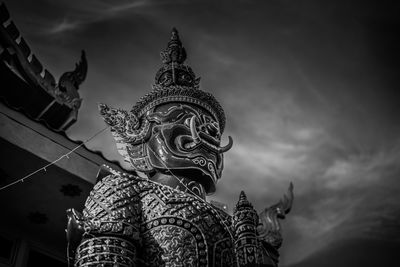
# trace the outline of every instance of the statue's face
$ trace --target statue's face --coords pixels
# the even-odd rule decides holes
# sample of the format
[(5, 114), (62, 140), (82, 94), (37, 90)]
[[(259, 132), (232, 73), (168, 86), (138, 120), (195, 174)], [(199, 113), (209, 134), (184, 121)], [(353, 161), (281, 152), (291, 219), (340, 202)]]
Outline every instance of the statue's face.
[(209, 193), (215, 191), (215, 185), (217, 181), (221, 176), (223, 165), (223, 150), (220, 146), (221, 134), (218, 122), (205, 110), (197, 106), (188, 104), (171, 103), (158, 106), (155, 110), (147, 114), (147, 119), (152, 125), (152, 132), (147, 142), (147, 151), (151, 165), (158, 171), (169, 174), (183, 176), (201, 183)]
[(181, 103), (168, 103), (157, 106), (138, 118), (134, 113), (119, 109), (111, 108), (104, 104), (100, 104), (100, 113), (111, 128), (113, 135), (117, 142), (118, 151), (123, 155), (126, 161), (130, 162), (135, 170), (147, 173), (152, 176), (155, 172), (183, 177), (198, 182), (203, 185), (207, 193), (215, 192), (215, 184), (221, 176), (223, 165), (223, 153), (229, 150), (232, 145), (232, 140), (229, 136), (229, 144), (223, 147), (220, 146), (221, 132), (219, 123), (209, 112), (200, 107), (193, 104)]

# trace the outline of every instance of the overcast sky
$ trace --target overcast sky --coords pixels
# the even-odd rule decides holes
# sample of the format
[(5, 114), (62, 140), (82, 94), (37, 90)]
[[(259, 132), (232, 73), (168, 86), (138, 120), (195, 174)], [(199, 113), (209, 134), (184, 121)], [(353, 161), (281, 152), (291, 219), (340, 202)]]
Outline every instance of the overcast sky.
[[(400, 246), (400, 97), (398, 81), (400, 66), (400, 9), (398, 5), (366, 1), (298, 1), (280, 0), (246, 1), (174, 1), (36, 0), (5, 1), (17, 26), (39, 59), (57, 78), (65, 71), (72, 69), (82, 49), (86, 49), (89, 65), (88, 77), (79, 92), (83, 100), (78, 121), (67, 133), (74, 140), (85, 140), (105, 126), (98, 113), (97, 102), (128, 109), (143, 95), (148, 92), (160, 65), (159, 52), (165, 48), (173, 26), (177, 27), (188, 54), (188, 63), (201, 79), (201, 88), (214, 94), (224, 108), (228, 118), (225, 136), (232, 135), (235, 147), (225, 155), (225, 169), (214, 198), (233, 207), (242, 189), (259, 211), (278, 201), (292, 180), (295, 188), (294, 208), (283, 223), (285, 241), (281, 250), (281, 265), (286, 267), (357, 266), (396, 266), (392, 262)], [(110, 133), (104, 133), (87, 145), (90, 149), (99, 150), (109, 159), (120, 159)]]

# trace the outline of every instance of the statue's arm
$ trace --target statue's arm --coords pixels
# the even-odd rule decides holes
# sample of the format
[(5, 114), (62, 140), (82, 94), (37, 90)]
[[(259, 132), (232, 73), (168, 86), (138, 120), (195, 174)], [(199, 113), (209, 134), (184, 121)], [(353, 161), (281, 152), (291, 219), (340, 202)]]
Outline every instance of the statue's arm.
[(73, 227), (74, 223), (73, 219), (69, 220), (69, 226), (67, 232), (74, 228), (76, 232), (82, 231), (82, 237), (76, 250), (72, 248), (77, 243), (77, 239), (70, 235), (69, 239), (72, 253), (75, 253), (74, 266), (95, 266), (113, 264), (120, 266), (137, 266), (137, 255), (140, 244), (139, 228), (140, 220), (140, 205), (138, 181), (134, 179), (113, 174), (110, 174), (97, 183), (87, 199), (81, 218), (74, 213), (72, 217), (79, 217), (76, 223), (77, 227)]

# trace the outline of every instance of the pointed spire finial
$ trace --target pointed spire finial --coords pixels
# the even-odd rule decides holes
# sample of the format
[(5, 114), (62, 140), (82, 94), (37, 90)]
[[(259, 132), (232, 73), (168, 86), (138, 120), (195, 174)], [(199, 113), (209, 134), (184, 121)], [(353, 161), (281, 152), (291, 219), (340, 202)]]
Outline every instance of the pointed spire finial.
[(180, 42), (179, 37), (179, 35), (177, 29), (174, 27), (173, 26), (171, 33), (171, 40), (176, 40)]
[(244, 191), (243, 190), (240, 192), (239, 201), (247, 201), (247, 197)]
[(247, 197), (244, 191), (241, 191), (238, 202), (237, 202), (235, 210), (237, 211), (251, 208), (252, 210), (253, 208), (252, 204), (248, 201)]
[(174, 27), (171, 32), (171, 36), (166, 49), (160, 53), (162, 61), (165, 64), (175, 63), (182, 64), (186, 59), (186, 53), (185, 49), (182, 45), (177, 29)]
[(174, 27), (172, 29), (170, 39), (167, 45), (167, 48), (160, 53), (161, 58), (163, 65), (156, 74), (155, 81), (156, 81), (156, 85), (160, 85), (164, 87), (175, 86), (184, 86), (191, 87), (197, 89), (199, 88), (199, 84), (200, 78), (196, 78), (196, 77), (193, 71), (189, 66), (184, 64), (187, 56), (185, 48), (182, 45), (177, 29)]

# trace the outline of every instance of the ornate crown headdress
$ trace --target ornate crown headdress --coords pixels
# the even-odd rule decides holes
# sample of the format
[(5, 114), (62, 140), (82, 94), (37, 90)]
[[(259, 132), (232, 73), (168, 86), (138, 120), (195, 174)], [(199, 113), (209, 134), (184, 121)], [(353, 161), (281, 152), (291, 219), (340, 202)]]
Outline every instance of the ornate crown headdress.
[(166, 49), (160, 53), (163, 65), (156, 74), (155, 79), (155, 84), (152, 91), (141, 98), (133, 107), (131, 112), (139, 117), (154, 107), (164, 103), (173, 102), (180, 102), (196, 104), (208, 111), (217, 119), (222, 133), (224, 129), (226, 120), (224, 112), (221, 106), (212, 94), (203, 91), (199, 89), (200, 78), (196, 78), (195, 74), (190, 67), (184, 64), (186, 57), (186, 52), (179, 38), (178, 31), (173, 27), (171, 37)]

